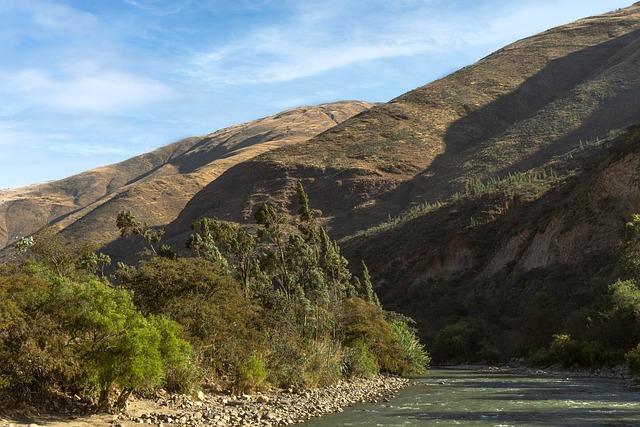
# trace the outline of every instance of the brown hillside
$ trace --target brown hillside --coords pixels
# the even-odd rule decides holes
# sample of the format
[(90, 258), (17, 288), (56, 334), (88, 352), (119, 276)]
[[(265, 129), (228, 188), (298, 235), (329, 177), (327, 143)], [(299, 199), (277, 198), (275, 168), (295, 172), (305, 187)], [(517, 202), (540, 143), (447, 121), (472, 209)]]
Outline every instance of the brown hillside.
[(174, 219), (190, 198), (203, 187), (229, 168), (267, 151), (305, 140), (370, 107), (369, 103), (357, 101), (346, 101), (312, 107), (301, 107), (285, 111), (276, 115), (224, 129), (204, 136), (188, 138), (123, 162), (99, 168), (61, 180), (15, 189), (0, 191), (0, 248), (10, 244), (18, 236), (30, 235), (43, 225), (54, 223), (63, 228), (68, 235), (81, 239), (104, 243), (114, 238), (117, 233), (114, 223), (117, 212), (130, 209), (150, 224), (165, 224)]
[(596, 147), (574, 152), (572, 161), (581, 165), (565, 178), (525, 185), (514, 184), (474, 197), (464, 197), (389, 228), (347, 240), (342, 245), (345, 255), (351, 259), (364, 259), (372, 272), (376, 289), (386, 307), (407, 313), (419, 320), (423, 334), (433, 340), (435, 332), (462, 318), (482, 319), (501, 329), (492, 339), (502, 352), (513, 353), (518, 345), (544, 345), (554, 333), (576, 331), (575, 319), (593, 300), (598, 279), (607, 285), (616, 280), (614, 266), (617, 246), (624, 236), (625, 225), (633, 213), (640, 212), (640, 124)]
[(539, 166), (581, 142), (605, 137), (612, 129), (622, 128), (636, 122), (640, 115), (640, 7), (636, 5), (629, 8), (574, 22), (517, 42), (451, 75), (375, 107), (308, 141), (275, 150), (231, 168), (192, 199), (170, 230), (176, 236), (198, 217), (207, 216), (242, 221), (251, 216), (257, 204), (268, 201), (286, 207), (296, 181), (302, 179), (313, 203), (324, 213), (334, 236), (344, 236), (377, 223), (415, 203), (443, 199), (463, 187), (468, 178), (498, 175)]

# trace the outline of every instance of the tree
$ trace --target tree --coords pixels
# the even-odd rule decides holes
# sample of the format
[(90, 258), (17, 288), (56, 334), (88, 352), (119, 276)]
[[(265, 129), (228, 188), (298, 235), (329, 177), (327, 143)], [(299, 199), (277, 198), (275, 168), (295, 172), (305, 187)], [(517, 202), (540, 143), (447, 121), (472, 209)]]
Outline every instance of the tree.
[(265, 239), (273, 245), (276, 249), (273, 257), (267, 257), (267, 264), (269, 258), (274, 260), (273, 264), (277, 272), (276, 276), (280, 287), (288, 300), (292, 297), (292, 293), (290, 276), (287, 267), (287, 262), (285, 254), (286, 236), (284, 228), (286, 221), (286, 217), (272, 206), (263, 203), (256, 212), (254, 216), (257, 224), (263, 226), (257, 230), (259, 239)]
[(187, 243), (187, 247), (209, 260), (223, 263), (229, 266), (236, 276), (241, 282), (246, 296), (250, 296), (252, 280), (259, 276), (257, 258), (257, 242), (251, 234), (238, 225), (208, 218), (204, 218), (193, 224), (192, 228), (199, 231), (190, 236)]
[(632, 214), (631, 221), (627, 222), (625, 228), (625, 235), (619, 249), (617, 270), (619, 279), (628, 279), (633, 280), (638, 284), (640, 281), (640, 214)]
[(298, 228), (308, 242), (314, 249), (317, 257), (318, 257), (318, 250), (317, 246), (318, 240), (318, 225), (315, 219), (313, 210), (309, 206), (309, 199), (304, 189), (301, 181), (298, 181), (296, 191), (300, 207), (298, 211)]
[(361, 286), (357, 290), (359, 296), (366, 301), (373, 303), (380, 306), (380, 302), (377, 295), (373, 289), (370, 276), (369, 271), (364, 261), (361, 262), (363, 277), (362, 282), (358, 281), (357, 283)]
[(191, 228), (198, 231), (194, 234), (190, 235), (186, 243), (187, 248), (191, 249), (199, 256), (212, 262), (216, 262), (226, 264), (226, 261), (222, 255), (217, 245), (214, 235), (214, 224), (215, 220), (208, 219), (207, 217), (192, 224)]
[[(154, 245), (160, 242), (162, 237), (164, 234), (164, 230), (151, 227), (146, 222), (140, 223), (130, 211), (123, 211), (118, 214), (116, 221), (116, 225), (120, 232), (121, 236), (138, 235), (142, 237), (154, 254), (158, 254), (158, 251)], [(163, 253), (167, 254), (170, 253), (165, 247)]]
[(190, 345), (180, 337), (182, 331), (174, 321), (153, 316), (144, 316), (134, 307), (130, 292), (93, 278), (72, 279), (54, 274), (53, 267), (40, 262), (31, 262), (23, 267), (21, 272), (0, 278), (0, 355), (0, 392), (4, 389), (20, 399), (30, 401), (54, 389), (61, 390), (71, 389), (78, 393), (86, 392), (99, 394), (99, 405), (104, 408), (110, 406), (110, 397), (116, 385), (121, 391), (116, 404), (121, 407), (131, 392), (137, 388), (160, 385), (169, 370), (190, 365)]

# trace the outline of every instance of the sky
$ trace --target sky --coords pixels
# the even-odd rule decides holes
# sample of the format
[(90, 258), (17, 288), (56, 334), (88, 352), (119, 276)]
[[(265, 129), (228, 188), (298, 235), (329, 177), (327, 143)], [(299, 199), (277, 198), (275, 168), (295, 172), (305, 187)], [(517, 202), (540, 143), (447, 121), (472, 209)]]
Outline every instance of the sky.
[(205, 134), (295, 107), (351, 99), (383, 103), (476, 61), (507, 44), (564, 23), (632, 5), (632, 0), (211, 0), (0, 0), (0, 190), (61, 178), (138, 155), (186, 137)]

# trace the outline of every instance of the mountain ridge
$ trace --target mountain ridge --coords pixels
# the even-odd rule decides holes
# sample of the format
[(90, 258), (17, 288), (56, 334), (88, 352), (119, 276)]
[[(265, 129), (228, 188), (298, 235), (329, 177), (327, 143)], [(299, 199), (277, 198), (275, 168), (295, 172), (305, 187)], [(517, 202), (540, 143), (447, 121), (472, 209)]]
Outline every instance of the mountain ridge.
[[(72, 236), (77, 228), (76, 237), (102, 244), (118, 236), (113, 223), (119, 209), (127, 209), (127, 202), (123, 203), (118, 199), (130, 197), (134, 200), (144, 200), (161, 205), (161, 209), (148, 206), (144, 213), (146, 221), (153, 225), (162, 225), (170, 221), (194, 193), (234, 164), (266, 151), (307, 138), (373, 105), (362, 101), (343, 101), (316, 106), (296, 108), (250, 122), (232, 126), (198, 137), (189, 137), (119, 163), (100, 167), (63, 179), (0, 192), (0, 246), (11, 244), (17, 237), (30, 235), (47, 224), (54, 224)], [(109, 212), (96, 220), (90, 217), (102, 208)]]
[[(309, 140), (271, 152), (229, 170), (223, 180), (213, 182), (186, 206), (173, 229), (185, 229), (188, 222), (207, 215), (242, 222), (257, 204), (268, 201), (284, 208), (297, 180), (302, 180), (311, 198), (325, 215), (334, 236), (342, 237), (385, 220), (390, 215), (396, 215), (412, 203), (440, 200), (463, 188), (468, 178), (498, 176), (538, 166), (585, 140), (605, 137), (610, 131), (633, 124), (640, 115), (636, 94), (640, 94), (639, 70), (635, 60), (640, 36), (640, 8), (631, 7), (596, 17), (586, 18), (518, 41), (457, 72), (373, 108)], [(259, 171), (262, 176), (275, 178), (261, 186), (250, 180), (246, 170)], [(228, 183), (243, 191), (225, 194)], [(250, 194), (264, 194), (255, 201)], [(222, 198), (230, 209), (220, 207)]]

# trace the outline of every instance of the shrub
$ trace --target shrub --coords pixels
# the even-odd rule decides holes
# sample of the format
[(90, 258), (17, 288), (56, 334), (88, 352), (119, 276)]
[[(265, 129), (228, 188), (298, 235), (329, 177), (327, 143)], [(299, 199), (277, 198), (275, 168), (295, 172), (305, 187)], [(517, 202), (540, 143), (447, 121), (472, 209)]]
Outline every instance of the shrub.
[(637, 347), (631, 350), (625, 354), (625, 358), (630, 373), (636, 376), (640, 375), (640, 344), (638, 344)]
[(5, 390), (19, 400), (35, 401), (54, 387), (81, 393), (100, 393), (100, 405), (106, 407), (110, 402), (110, 393), (116, 385), (122, 391), (117, 404), (123, 405), (127, 397), (135, 388), (159, 386), (168, 368), (186, 368), (190, 363), (190, 346), (179, 337), (180, 328), (169, 319), (143, 315), (135, 309), (130, 292), (120, 288), (116, 289), (98, 280), (90, 279), (78, 282), (55, 275), (43, 274), (48, 267), (32, 265), (30, 271), (48, 278), (48, 282), (30, 274), (18, 274), (0, 278), (0, 295), (4, 296), (2, 303), (2, 321), (0, 328), (0, 356), (3, 361), (0, 373)]
[(431, 359), (424, 346), (417, 338), (415, 329), (410, 328), (405, 322), (400, 321), (396, 321), (391, 323), (393, 349), (391, 352), (391, 358), (395, 366), (391, 371), (395, 374), (403, 376), (418, 376), (426, 374), (429, 363)]
[(301, 368), (304, 362), (304, 349), (299, 346), (293, 337), (288, 337), (274, 337), (269, 346), (269, 353), (267, 357), (268, 377), (268, 382), (273, 385), (278, 387), (287, 388), (291, 387), (296, 388), (302, 388), (304, 384), (303, 374)]
[(370, 378), (379, 374), (379, 367), (374, 356), (362, 342), (358, 342), (352, 347), (347, 349), (347, 354), (344, 361), (345, 369), (345, 375), (352, 377), (359, 377)]
[(265, 364), (262, 359), (253, 354), (238, 368), (238, 378), (236, 384), (236, 388), (240, 391), (252, 391), (262, 387), (268, 375)]
[(302, 369), (303, 382), (304, 386), (313, 388), (335, 384), (342, 378), (342, 368), (343, 354), (340, 348), (339, 344), (328, 339), (319, 341), (309, 341), (305, 347), (304, 362)]

